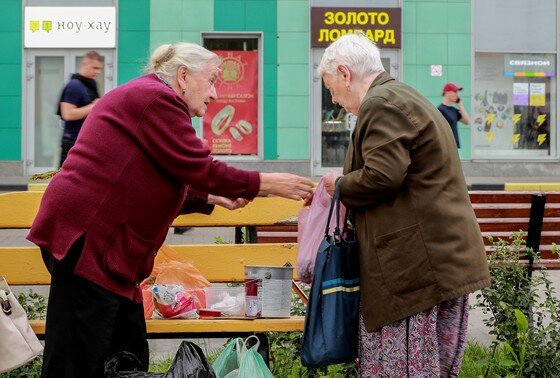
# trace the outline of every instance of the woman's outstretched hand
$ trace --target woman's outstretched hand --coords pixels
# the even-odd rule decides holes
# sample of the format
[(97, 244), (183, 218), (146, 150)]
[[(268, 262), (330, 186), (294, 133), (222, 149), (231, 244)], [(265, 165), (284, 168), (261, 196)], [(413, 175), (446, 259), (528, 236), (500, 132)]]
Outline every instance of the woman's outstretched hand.
[(217, 196), (209, 194), (207, 202), (209, 204), (213, 204), (218, 205), (225, 208), (229, 210), (233, 210), (241, 208), (247, 205), (250, 201), (246, 199), (242, 198), (232, 199), (225, 197)]
[(304, 200), (313, 192), (313, 183), (310, 179), (292, 174), (288, 173), (260, 173), (260, 186), (258, 196), (264, 196), (273, 195), (295, 200)]
[[(335, 187), (336, 179), (341, 176), (341, 173), (333, 171), (331, 171), (324, 175), (321, 180), (322, 180), (326, 191), (332, 197)], [(314, 196), (314, 192), (311, 193), (311, 194), (307, 196), (304, 200), (304, 206), (310, 206), (312, 203)]]

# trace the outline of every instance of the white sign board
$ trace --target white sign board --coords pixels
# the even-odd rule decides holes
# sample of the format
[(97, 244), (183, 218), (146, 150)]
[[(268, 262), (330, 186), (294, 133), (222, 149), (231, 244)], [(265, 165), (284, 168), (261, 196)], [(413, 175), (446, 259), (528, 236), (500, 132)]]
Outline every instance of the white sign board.
[(24, 48), (114, 48), (116, 44), (116, 12), (115, 7), (25, 7), (24, 28)]

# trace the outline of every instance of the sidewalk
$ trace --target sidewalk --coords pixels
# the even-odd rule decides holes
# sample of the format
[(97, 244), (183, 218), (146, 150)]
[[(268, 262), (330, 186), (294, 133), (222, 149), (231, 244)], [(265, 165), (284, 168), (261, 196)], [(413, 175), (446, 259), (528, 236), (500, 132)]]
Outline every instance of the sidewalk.
[[(234, 241), (234, 230), (229, 228), (193, 228), (181, 235), (177, 235), (173, 233), (173, 229), (170, 229), (165, 243), (174, 244), (211, 244), (215, 242), (215, 238), (219, 236), (225, 241)], [(484, 326), (483, 319), (489, 317), (489, 315), (484, 315), (480, 309), (476, 308), (472, 308), (469, 312), (469, 323), (467, 335), (467, 339), (482, 344), (489, 345), (493, 338), (488, 334), (488, 329)], [(152, 360), (156, 360), (168, 357), (173, 356), (181, 341), (179, 338), (175, 340), (150, 340), (150, 355)], [(0, 246), (4, 246), (33, 245), (24, 238), (28, 230), (0, 230)], [(193, 341), (199, 345), (204, 351), (212, 351), (220, 347), (225, 341), (225, 339), (197, 339)], [(560, 270), (548, 272), (556, 290), (557, 296), (560, 289)], [(476, 302), (476, 293), (470, 294), (470, 300), (471, 308)], [(33, 289), (44, 295), (48, 294), (44, 287), (38, 287)], [(28, 287), (17, 287), (14, 291), (22, 290), (27, 291)]]

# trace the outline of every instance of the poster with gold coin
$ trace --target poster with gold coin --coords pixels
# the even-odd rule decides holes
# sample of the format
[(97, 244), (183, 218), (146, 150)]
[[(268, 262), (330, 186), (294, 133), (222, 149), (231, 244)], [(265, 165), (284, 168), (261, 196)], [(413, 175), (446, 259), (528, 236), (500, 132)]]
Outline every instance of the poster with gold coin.
[(214, 155), (258, 155), (258, 51), (227, 51), (219, 50), (214, 52), (220, 56), (223, 61), (223, 65), (216, 84), (218, 99), (209, 105), (206, 113), (203, 118), (203, 137)]

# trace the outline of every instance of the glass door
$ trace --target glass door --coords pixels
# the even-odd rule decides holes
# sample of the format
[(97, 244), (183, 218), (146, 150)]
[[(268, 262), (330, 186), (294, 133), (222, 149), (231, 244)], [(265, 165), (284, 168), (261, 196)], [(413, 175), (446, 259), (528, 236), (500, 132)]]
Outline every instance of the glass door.
[[(321, 176), (332, 170), (341, 170), (343, 165), (345, 156), (351, 133), (354, 127), (356, 119), (355, 115), (348, 113), (337, 104), (333, 104), (330, 92), (325, 88), (322, 80), (318, 75), (316, 71), (325, 49), (313, 49), (313, 69), (311, 130), (312, 172), (313, 176)], [(399, 80), (398, 51), (387, 49), (381, 52), (381, 58), (385, 69), (395, 79)]]
[[(87, 50), (32, 49), (26, 51), (26, 76), (24, 112), (25, 170), (26, 175), (44, 172), (58, 168), (60, 156), (60, 144), (63, 127), (62, 121), (57, 114), (59, 99), (63, 88), (72, 74), (78, 72), (81, 66), (81, 61)], [(95, 50), (103, 57), (104, 65), (101, 73), (96, 79), (100, 96), (114, 87), (113, 50)]]

